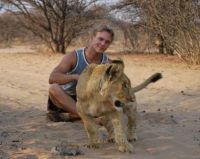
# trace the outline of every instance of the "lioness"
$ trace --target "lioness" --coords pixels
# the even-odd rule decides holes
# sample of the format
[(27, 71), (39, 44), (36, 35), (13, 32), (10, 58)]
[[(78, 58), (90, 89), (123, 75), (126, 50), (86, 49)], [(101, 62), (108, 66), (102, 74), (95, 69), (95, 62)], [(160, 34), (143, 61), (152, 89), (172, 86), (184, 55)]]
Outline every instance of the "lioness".
[[(161, 74), (157, 73), (153, 75), (141, 84), (136, 87), (131, 88), (131, 83), (129, 79), (124, 72), (124, 64), (122, 60), (115, 60), (110, 64), (99, 65), (93, 64), (89, 65), (83, 72), (80, 76), (78, 82), (76, 90), (77, 92), (77, 110), (83, 122), (89, 138), (90, 146), (94, 147), (98, 144), (104, 142), (99, 133), (97, 126), (96, 126), (94, 118), (98, 117), (105, 116), (107, 123), (105, 123), (105, 127), (107, 128), (111, 138), (114, 134), (115, 142), (119, 145), (118, 150), (124, 152), (133, 152), (133, 147), (128, 141), (136, 139), (136, 101), (134, 93), (142, 89), (152, 82), (154, 82), (161, 78)], [(127, 133), (123, 127), (122, 120), (123, 114), (126, 114), (128, 118), (127, 129)], [(114, 129), (114, 133), (109, 126), (109, 121), (111, 121)]]

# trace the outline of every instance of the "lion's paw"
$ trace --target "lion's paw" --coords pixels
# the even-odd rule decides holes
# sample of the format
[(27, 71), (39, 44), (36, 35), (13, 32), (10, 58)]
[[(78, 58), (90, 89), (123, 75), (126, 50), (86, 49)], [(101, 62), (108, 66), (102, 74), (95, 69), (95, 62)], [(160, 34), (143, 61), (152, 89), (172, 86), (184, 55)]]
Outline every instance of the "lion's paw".
[(100, 143), (107, 143), (107, 136), (105, 134), (101, 133), (100, 135), (99, 133), (99, 137), (97, 141), (95, 142)]
[(132, 133), (134, 134), (128, 135), (128, 140), (129, 142), (133, 141), (137, 141), (138, 137), (137, 137), (136, 133)]
[(97, 143), (90, 143), (86, 145), (88, 149), (89, 148), (99, 148), (99, 144)]
[(118, 150), (122, 152), (126, 152), (133, 153), (134, 152), (134, 148), (133, 147), (130, 143), (127, 143), (123, 145), (120, 145), (118, 149), (120, 149)]
[(115, 142), (115, 139), (114, 134), (110, 134), (108, 140), (108, 142), (113, 143)]
[(115, 139), (113, 138), (109, 138), (108, 141), (110, 143), (114, 143), (115, 141)]

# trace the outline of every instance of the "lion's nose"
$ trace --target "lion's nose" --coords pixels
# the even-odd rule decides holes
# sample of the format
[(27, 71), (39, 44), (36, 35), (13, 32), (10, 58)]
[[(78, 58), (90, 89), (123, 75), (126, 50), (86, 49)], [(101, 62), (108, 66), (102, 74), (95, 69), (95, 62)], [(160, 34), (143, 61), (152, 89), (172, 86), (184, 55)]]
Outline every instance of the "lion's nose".
[(127, 99), (129, 102), (134, 102), (135, 100), (136, 99), (132, 96), (128, 96)]
[(115, 104), (116, 107), (124, 107), (124, 103), (123, 103), (118, 100), (116, 100), (114, 104)]

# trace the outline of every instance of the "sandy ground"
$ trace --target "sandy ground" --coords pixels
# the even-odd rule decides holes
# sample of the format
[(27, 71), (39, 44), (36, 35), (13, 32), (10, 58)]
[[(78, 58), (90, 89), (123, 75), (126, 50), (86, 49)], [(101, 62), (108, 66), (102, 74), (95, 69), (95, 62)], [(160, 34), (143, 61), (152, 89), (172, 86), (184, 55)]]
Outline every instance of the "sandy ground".
[[(135, 148), (135, 154), (122, 153), (118, 152), (115, 145), (110, 143), (101, 145), (99, 149), (89, 149), (85, 147), (79, 147), (83, 154), (75, 157), (64, 156), (54, 153), (53, 149), (57, 146), (64, 143), (83, 143), (87, 142), (87, 136), (81, 122), (80, 121), (72, 123), (68, 122), (64, 122), (54, 123), (47, 120), (45, 115), (46, 111), (47, 94), (48, 86), (48, 78), (49, 74), (53, 68), (61, 59), (63, 55), (55, 55), (43, 54), (35, 52), (27, 47), (27, 52), (22, 49), (9, 48), (11, 49), (0, 49), (0, 130), (0, 159), (6, 159), (10, 158), (17, 159), (39, 159), (86, 158), (127, 159), (131, 158), (140, 159), (200, 159), (200, 68), (197, 67), (189, 68), (175, 59), (170, 57), (154, 56), (121, 56), (125, 62), (127, 75), (130, 77), (133, 87), (155, 72), (161, 72), (163, 75), (163, 79), (136, 94), (138, 103), (138, 125), (137, 129), (138, 137), (138, 141), (132, 143)], [(119, 55), (112, 56), (110, 58), (114, 58)]]

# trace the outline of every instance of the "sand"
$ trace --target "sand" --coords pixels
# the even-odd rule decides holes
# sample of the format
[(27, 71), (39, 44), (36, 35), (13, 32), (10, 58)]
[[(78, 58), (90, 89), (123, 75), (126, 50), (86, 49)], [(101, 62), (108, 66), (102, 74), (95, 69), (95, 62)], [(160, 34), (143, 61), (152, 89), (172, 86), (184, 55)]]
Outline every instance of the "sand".
[(61, 59), (63, 55), (56, 55), (38, 52), (32, 48), (23, 47), (19, 49), (12, 48), (6, 49), (0, 49), (0, 131), (0, 158), (7, 159), (7, 158), (18, 159), (41, 159), (86, 158), (127, 159), (131, 158), (140, 159), (200, 159), (200, 67), (188, 67), (173, 57), (155, 56), (110, 55), (111, 58), (121, 57), (125, 62), (126, 69), (125, 70), (131, 81), (133, 86), (138, 84), (153, 73), (160, 72), (163, 74), (163, 79), (156, 83), (149, 86), (136, 94), (138, 105), (138, 117), (137, 128), (138, 140), (132, 143), (135, 149), (135, 153), (131, 154), (118, 152), (115, 144), (110, 143), (102, 144), (99, 149), (90, 149), (83, 147), (78, 148), (83, 154), (74, 157), (61, 155), (54, 152), (56, 146), (67, 143), (72, 144), (83, 144), (87, 142), (87, 136), (81, 121), (73, 122), (61, 122), (57, 123), (51, 122), (46, 119), (46, 105), (48, 93), (48, 77), (51, 71)]

